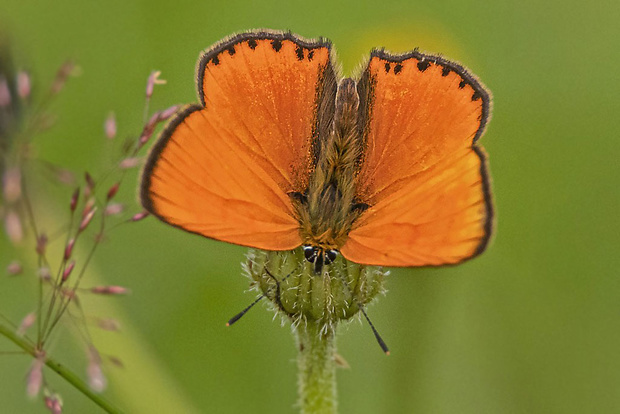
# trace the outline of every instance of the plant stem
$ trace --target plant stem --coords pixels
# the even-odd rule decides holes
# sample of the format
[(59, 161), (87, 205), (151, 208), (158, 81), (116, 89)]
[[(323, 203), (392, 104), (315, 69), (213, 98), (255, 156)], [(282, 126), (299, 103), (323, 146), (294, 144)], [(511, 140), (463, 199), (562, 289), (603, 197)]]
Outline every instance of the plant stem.
[(299, 403), (302, 414), (335, 414), (337, 410), (335, 364), (334, 360), (335, 348), (335, 327), (327, 325), (321, 333), (321, 329), (324, 325), (317, 321), (307, 320), (302, 322), (294, 328), (296, 334), (299, 351), (298, 358), (298, 371)]
[[(77, 375), (53, 359), (46, 356), (45, 364), (72, 385), (79, 391), (108, 413), (113, 414), (118, 414), (123, 412), (101, 396), (95, 393)], [(30, 344), (27, 340), (17, 335), (11, 328), (0, 322), (0, 335), (2, 335), (18, 346), (26, 352), (36, 358), (37, 356), (37, 351), (34, 346)]]

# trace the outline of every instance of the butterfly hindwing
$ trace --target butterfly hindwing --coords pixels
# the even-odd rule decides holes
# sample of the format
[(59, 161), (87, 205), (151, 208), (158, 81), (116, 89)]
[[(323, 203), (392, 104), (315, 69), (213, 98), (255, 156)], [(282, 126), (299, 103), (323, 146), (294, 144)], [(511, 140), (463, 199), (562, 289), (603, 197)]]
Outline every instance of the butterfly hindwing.
[(483, 149), (474, 144), (483, 132), (490, 113), (490, 96), (484, 87), (463, 67), (440, 57), (427, 55), (415, 51), (408, 54), (392, 56), (382, 51), (374, 51), (358, 83), (360, 99), (360, 128), (363, 137), (364, 153), (358, 177), (358, 199), (369, 207), (354, 225), (341, 251), (344, 257), (358, 263), (392, 266), (419, 266), (458, 263), (483, 251), (491, 232), (492, 210), (489, 183)]
[(289, 33), (269, 32), (255, 32), (236, 35), (205, 52), (198, 64), (198, 92), (202, 105), (189, 106), (170, 122), (151, 152), (143, 176), (141, 195), (143, 205), (162, 220), (185, 230), (222, 241), (269, 250), (289, 250), (301, 245), (299, 226), (288, 193), (304, 191), (313, 164), (318, 137), (328, 127), (319, 120), (318, 110), (328, 110), (336, 91), (336, 78), (330, 59), (330, 43), (323, 41), (306, 41)]

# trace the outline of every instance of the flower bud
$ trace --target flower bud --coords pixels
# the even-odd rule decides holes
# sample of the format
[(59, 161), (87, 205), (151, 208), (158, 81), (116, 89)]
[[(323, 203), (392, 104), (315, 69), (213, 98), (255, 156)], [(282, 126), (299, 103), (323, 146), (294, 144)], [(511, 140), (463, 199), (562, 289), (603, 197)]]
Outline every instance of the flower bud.
[(87, 193), (86, 195), (89, 196), (91, 195), (96, 185), (94, 180), (91, 175), (87, 172), (85, 172), (85, 181), (87, 185), (86, 187)]
[(22, 191), (21, 186), (21, 172), (19, 168), (15, 167), (6, 170), (3, 176), (3, 188), (4, 198), (5, 202), (9, 203), (13, 203), (20, 199)]
[(36, 314), (33, 312), (25, 316), (22, 320), (17, 330), (17, 335), (21, 337), (23, 337), (28, 329), (36, 322)]
[(25, 99), (29, 97), (31, 92), (31, 86), (30, 75), (24, 71), (20, 71), (17, 76), (17, 88), (18, 94), (21, 99)]
[(108, 295), (124, 295), (128, 293), (129, 293), (129, 289), (126, 288), (121, 286), (97, 286), (90, 289), (92, 293)]
[(112, 199), (117, 193), (119, 189), (120, 184), (121, 183), (117, 182), (109, 189), (107, 195), (107, 199), (108, 201)]
[(93, 218), (97, 210), (96, 206), (92, 208), (84, 215), (82, 220), (80, 224), (79, 231), (80, 232), (84, 231), (88, 225), (89, 225)]
[(144, 145), (149, 141), (153, 134), (158, 123), (159, 123), (161, 114), (160, 112), (155, 112), (151, 117), (145, 125), (139, 138), (138, 145), (140, 148)]
[(117, 203), (111, 203), (107, 206), (106, 206), (104, 214), (107, 216), (111, 216), (120, 214), (124, 211), (124, 207), (123, 204)]
[(62, 414), (62, 408), (63, 404), (62, 400), (58, 394), (50, 392), (49, 390), (45, 389), (44, 402), (47, 409), (53, 414)]
[(174, 105), (162, 111), (159, 116), (159, 121), (164, 121), (168, 119), (177, 112), (179, 111), (179, 109), (183, 106), (179, 105)]
[(127, 169), (136, 167), (139, 163), (140, 162), (139, 158), (135, 157), (131, 157), (129, 158), (124, 159), (120, 162), (119, 167), (122, 169)]
[(5, 218), (5, 229), (8, 236), (10, 240), (13, 244), (17, 244), (23, 240), (24, 234), (22, 225), (21, 220), (17, 212), (11, 209), (6, 213)]
[(78, 200), (79, 200), (80, 188), (78, 188), (80, 187), (76, 188), (73, 194), (70, 202), (70, 206), (71, 212), (74, 212), (77, 206)]
[(116, 136), (117, 132), (117, 127), (116, 120), (115, 116), (113, 112), (110, 112), (110, 113), (106, 119), (104, 124), (104, 128), (106, 136), (108, 139), (112, 139)]
[(146, 211), (141, 211), (143, 212), (138, 213), (133, 216), (132, 215), (131, 221), (135, 221), (134, 222), (142, 220), (150, 215), (150, 213)]
[(86, 217), (92, 210), (95, 206), (96, 202), (95, 198), (89, 196), (86, 201), (84, 207), (82, 211), (82, 218)]
[(159, 84), (166, 84), (166, 80), (160, 79), (159, 76), (161, 75), (161, 71), (152, 71), (149, 77), (148, 77), (146, 89), (146, 99), (150, 99), (153, 93), (154, 89), (154, 85)]
[(69, 259), (71, 257), (74, 245), (75, 245), (75, 240), (76, 239), (72, 238), (67, 242), (66, 248), (65, 246), (64, 259), (65, 261)]
[(87, 373), (89, 381), (89, 385), (92, 390), (96, 392), (100, 392), (104, 391), (107, 385), (107, 381), (103, 373), (101, 365), (101, 358), (98, 351), (96, 350), (94, 346), (90, 346), (88, 351), (89, 363), (87, 369)]
[(66, 267), (63, 272), (62, 276), (62, 280), (63, 282), (67, 280), (69, 277), (75, 266), (75, 261), (71, 261)]
[(43, 374), (42, 370), (43, 366), (43, 357), (37, 357), (33, 362), (29, 371), (27, 381), (27, 395), (31, 398), (35, 398), (39, 393), (43, 383)]
[(7, 273), (12, 276), (18, 275), (22, 273), (23, 269), (23, 268), (20, 262), (16, 261), (12, 261), (7, 267)]
[(378, 267), (364, 266), (349, 261), (338, 255), (333, 263), (324, 265), (321, 275), (314, 272), (314, 265), (305, 259), (302, 247), (292, 251), (282, 252), (265, 251), (250, 249), (246, 270), (250, 277), (273, 304), (278, 311), (286, 315), (295, 323), (303, 321), (311, 321), (325, 327), (333, 327), (339, 320), (348, 320), (360, 311), (360, 306), (366, 306), (375, 296), (383, 291), (383, 281), (387, 272)]

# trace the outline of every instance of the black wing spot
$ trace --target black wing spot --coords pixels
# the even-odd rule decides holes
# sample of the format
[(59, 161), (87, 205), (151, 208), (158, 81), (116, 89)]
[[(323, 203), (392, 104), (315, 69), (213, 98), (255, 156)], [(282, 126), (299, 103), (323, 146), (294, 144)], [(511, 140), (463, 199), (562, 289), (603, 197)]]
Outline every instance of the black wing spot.
[(214, 65), (219, 65), (219, 60), (218, 56), (214, 56), (211, 61), (213, 64)]
[(480, 93), (477, 91), (475, 91), (472, 95), (471, 99), (472, 101), (476, 101), (480, 99), (481, 97)]
[(308, 200), (307, 195), (303, 193), (294, 191), (293, 192), (289, 192), (288, 195), (290, 198), (299, 202), (302, 204), (307, 204)]
[(351, 207), (351, 211), (355, 212), (359, 212), (361, 213), (365, 211), (370, 207), (368, 204), (361, 202), (355, 202)]
[(271, 44), (273, 49), (277, 52), (279, 52), (282, 47), (282, 43), (280, 40), (276, 39), (271, 42)]
[(441, 73), (442, 77), (444, 77), (448, 76), (451, 71), (450, 67), (444, 66)]
[(389, 73), (391, 67), (390, 63), (385, 63), (385, 69), (386, 73)]
[(394, 74), (399, 74), (402, 70), (402, 65), (400, 64), (396, 64), (394, 68)]
[(314, 51), (312, 49), (308, 54), (308, 60), (311, 61), (312, 61), (314, 55)]
[(468, 83), (464, 80), (463, 80), (458, 84), (460, 85), (458, 85), (460, 89), (463, 89), (467, 84)]
[(423, 72), (429, 67), (431, 62), (429, 61), (420, 61), (417, 63), (417, 67), (419, 71)]
[(227, 49), (227, 50), (230, 56), (233, 56), (236, 52), (234, 45), (233, 45), (231, 46)]
[(248, 46), (253, 50), (257, 47), (257, 43), (255, 39), (251, 39), (249, 40), (248, 41)]
[(301, 61), (304, 59), (304, 52), (302, 47), (300, 46), (298, 46), (295, 51), (297, 56), (297, 59)]

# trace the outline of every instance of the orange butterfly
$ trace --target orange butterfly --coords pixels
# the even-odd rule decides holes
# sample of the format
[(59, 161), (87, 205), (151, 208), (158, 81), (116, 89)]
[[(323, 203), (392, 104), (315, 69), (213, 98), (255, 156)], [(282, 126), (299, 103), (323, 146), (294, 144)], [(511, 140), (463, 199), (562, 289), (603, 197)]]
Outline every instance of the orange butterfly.
[(200, 105), (189, 105), (168, 124), (150, 153), (142, 178), (141, 199), (146, 209), (168, 224), (214, 239), (265, 250), (285, 251), (303, 246), (306, 259), (313, 263), (317, 274), (340, 253), (347, 259), (360, 264), (388, 266), (416, 266), (454, 264), (478, 255), (485, 249), (492, 231), (493, 209), (484, 149), (476, 144), (490, 116), (490, 94), (477, 78), (460, 65), (443, 58), (414, 51), (397, 55), (375, 49), (358, 79), (341, 78), (334, 64), (329, 40), (306, 40), (288, 32), (257, 31), (235, 35), (204, 51), (197, 65), (197, 80)]

